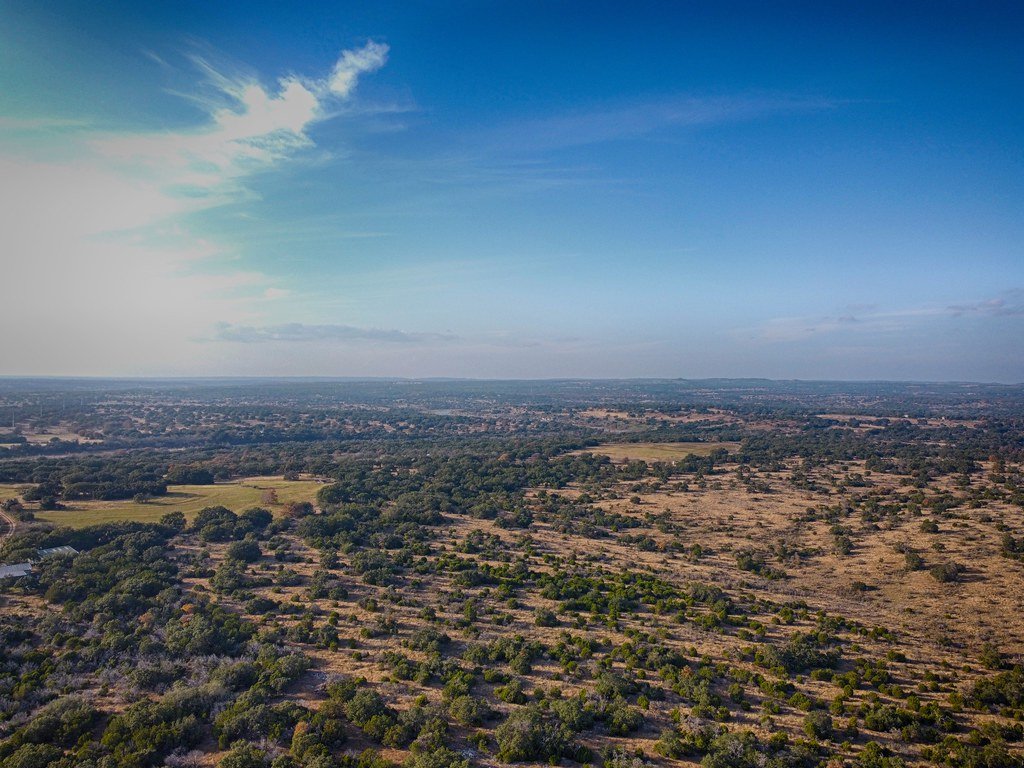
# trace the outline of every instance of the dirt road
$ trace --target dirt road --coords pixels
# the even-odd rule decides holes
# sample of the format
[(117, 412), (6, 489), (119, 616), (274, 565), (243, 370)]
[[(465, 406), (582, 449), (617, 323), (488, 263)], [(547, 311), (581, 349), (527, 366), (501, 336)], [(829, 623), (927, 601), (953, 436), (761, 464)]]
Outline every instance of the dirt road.
[(0, 545), (8, 538), (13, 535), (16, 526), (16, 522), (13, 517), (0, 509)]

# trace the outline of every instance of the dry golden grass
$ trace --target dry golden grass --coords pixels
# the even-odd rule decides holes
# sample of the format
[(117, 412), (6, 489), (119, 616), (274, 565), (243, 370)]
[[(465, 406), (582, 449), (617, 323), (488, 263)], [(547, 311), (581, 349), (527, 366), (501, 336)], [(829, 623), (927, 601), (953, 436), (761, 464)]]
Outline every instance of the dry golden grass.
[(10, 498), (20, 497), (25, 492), (29, 490), (32, 486), (29, 484), (11, 484), (0, 483), (0, 500), (4, 500)]
[[(50, 429), (41, 430), (25, 424), (19, 425), (20, 433), (30, 445), (45, 445), (55, 439), (67, 442), (78, 442), (86, 444), (96, 444), (103, 441), (97, 439), (84, 437), (76, 433), (70, 423), (62, 422), (58, 425), (53, 425)], [(0, 445), (12, 445), (15, 443), (4, 443), (4, 434), (0, 432)]]
[[(547, 572), (553, 559), (575, 558), (582, 568), (587, 564), (613, 571), (647, 571), (680, 586), (696, 581), (720, 585), (736, 596), (748, 594), (780, 604), (803, 600), (811, 615), (790, 625), (778, 624), (772, 612), (750, 614), (768, 627), (766, 638), (780, 643), (795, 630), (811, 628), (815, 611), (851, 618), (869, 627), (885, 626), (897, 632), (898, 643), (851, 636), (863, 658), (883, 659), (893, 647), (907, 653), (907, 661), (889, 661), (894, 683), (913, 690), (922, 668), (944, 670), (956, 690), (985, 673), (976, 658), (981, 641), (996, 639), (1005, 652), (1019, 653), (1022, 634), (1016, 616), (1006, 618), (1000, 632), (986, 635), (994, 618), (1008, 607), (970, 579), (954, 588), (939, 584), (925, 571), (902, 578), (902, 557), (891, 550), (893, 540), (910, 535), (917, 523), (891, 529), (857, 531), (857, 548), (849, 557), (832, 554), (828, 524), (795, 520), (807, 507), (830, 497), (787, 488), (788, 471), (767, 476), (775, 492), (753, 495), (727, 475), (714, 479), (706, 488), (678, 491), (671, 485), (641, 494), (641, 505), (625, 499), (633, 491), (625, 485), (601, 505), (642, 523), (628, 534), (646, 534), (664, 543), (677, 535), (706, 549), (697, 560), (674, 552), (642, 551), (614, 536), (598, 540), (561, 533), (542, 521), (529, 530), (531, 570)], [(519, 592), (514, 607), (487, 600), (488, 588), (457, 587), (445, 573), (403, 585), (399, 602), (380, 599), (384, 590), (346, 579), (350, 592), (344, 600), (307, 600), (302, 587), (260, 589), (260, 594), (289, 602), (294, 596), (321, 616), (338, 612), (342, 636), (357, 638), (357, 649), (318, 650), (301, 647), (315, 659), (314, 678), (292, 695), (309, 707), (318, 701), (315, 682), (330, 673), (363, 676), (394, 705), (402, 709), (417, 694), (439, 702), (439, 690), (393, 679), (381, 662), (384, 652), (396, 650), (417, 661), (424, 655), (402, 647), (402, 640), (427, 624), (420, 612), (424, 606), (435, 607), (441, 628), (452, 637), (454, 655), (469, 642), (488, 641), (514, 633), (553, 646), (565, 630), (604, 641), (610, 649), (630, 641), (636, 632), (659, 634), (661, 644), (688, 652), (691, 648), (729, 665), (764, 672), (739, 654), (745, 641), (641, 610), (623, 615), (615, 628), (584, 614), (578, 626), (571, 615), (559, 614), (559, 627), (536, 627), (533, 612), (540, 607), (558, 610), (558, 604), (531, 590)], [(949, 556), (977, 556), (972, 564), (1009, 595), (1024, 594), (1020, 573), (999, 557), (992, 540), (974, 552), (970, 526), (944, 531)], [(511, 552), (522, 552), (524, 532), (506, 530), (492, 522), (452, 514), (435, 543), (435, 555), (450, 550), (475, 529), (499, 537)], [(771, 582), (737, 568), (735, 550), (748, 547), (764, 553), (779, 541), (810, 554), (774, 563), (786, 569), (788, 578)], [(595, 750), (612, 745), (652, 753), (661, 726), (669, 722), (674, 701), (653, 701), (645, 714), (651, 725), (623, 740), (590, 733), (583, 740)], [(560, 688), (565, 696), (593, 688), (594, 678), (566, 676), (556, 662), (541, 659), (523, 679), (527, 690)], [(801, 734), (803, 712), (787, 709), (773, 717), (772, 729), (765, 729), (756, 706), (751, 712), (733, 711), (732, 727), (750, 728), (766, 738), (775, 729)], [(358, 633), (381, 615), (388, 615), (398, 623), (398, 635), (363, 638)], [(829, 701), (837, 692), (832, 682), (801, 679), (796, 687), (820, 701)], [(317, 553), (295, 538), (291, 545), (304, 561), (290, 566), (307, 577), (316, 569)], [(464, 599), (480, 598), (481, 614), (470, 629), (457, 629)], [(934, 628), (944, 620), (966, 628), (960, 646), (943, 643)], [(475, 691), (504, 715), (515, 709), (495, 699), (490, 686), (480, 685)], [(879, 589), (868, 593), (851, 593), (849, 584), (869, 574)], [(901, 752), (899, 734), (869, 733), (870, 738)], [(650, 523), (650, 514), (663, 515), (678, 528), (670, 535)], [(921, 700), (945, 702), (948, 689), (939, 693), (918, 692)], [(359, 604), (365, 597), (378, 597), (379, 607), (370, 611)], [(848, 703), (853, 707), (868, 697), (867, 691), (858, 691)], [(480, 765), (499, 766), (491, 755), (477, 755)], [(403, 759), (403, 751), (388, 752), (392, 759)], [(278, 618), (286, 626), (299, 618)], [(963, 606), (950, 605), (953, 595)]]
[(705, 456), (723, 448), (730, 452), (739, 449), (739, 444), (731, 442), (713, 442), (639, 443), (607, 443), (582, 450), (574, 453), (591, 453), (607, 456), (614, 461), (621, 462), (632, 460), (655, 461), (674, 461), (689, 455)]
[[(683, 567), (696, 578), (728, 584), (750, 583), (757, 593), (781, 601), (799, 599), (818, 609), (837, 612), (873, 626), (883, 625), (902, 632), (904, 641), (934, 661), (974, 662), (982, 643), (993, 642), (1010, 654), (1024, 654), (1024, 618), (1020, 612), (1020, 595), (1024, 595), (1024, 565), (1000, 555), (1001, 525), (1015, 536), (1024, 536), (1024, 521), (1017, 510), (1002, 502), (990, 502), (977, 509), (961, 508), (952, 511), (952, 520), (941, 519), (939, 534), (924, 533), (919, 529), (928, 512), (879, 523), (865, 523), (855, 514), (838, 521), (852, 531), (853, 551), (847, 555), (837, 554), (830, 522), (803, 520), (807, 508), (831, 505), (872, 492), (912, 490), (890, 476), (875, 476), (875, 486), (815, 493), (792, 488), (787, 471), (757, 475), (771, 485), (772, 493), (751, 493), (733, 477), (712, 478), (706, 487), (679, 491), (668, 486), (655, 492), (639, 493), (643, 503), (638, 507), (623, 499), (635, 495), (624, 486), (621, 499), (601, 502), (605, 508), (627, 514), (641, 512), (664, 514), (679, 528), (678, 537), (687, 544), (697, 544), (711, 553)], [(747, 548), (763, 554), (770, 565), (783, 569), (788, 578), (770, 582), (736, 568), (736, 551)], [(966, 565), (967, 571), (958, 583), (939, 583), (927, 569), (947, 561)], [(899, 545), (908, 545), (925, 559), (925, 569), (909, 572)], [(672, 565), (678, 557), (633, 552), (634, 560)], [(665, 543), (674, 538), (653, 528), (644, 532)], [(835, 467), (819, 471), (823, 478)]]
[[(906, 513), (874, 523), (856, 513), (839, 517), (854, 546), (848, 555), (837, 554), (831, 521), (807, 520), (807, 509), (849, 505), (869, 494), (892, 497), (914, 491), (907, 478), (867, 473), (862, 465), (848, 462), (809, 470), (815, 490), (795, 488), (794, 466), (753, 475), (766, 491), (749, 491), (731, 464), (698, 483), (692, 476), (616, 486), (596, 503), (639, 524), (601, 538), (567, 534), (540, 520), (527, 531), (503, 529), (495, 522), (450, 513), (431, 544), (430, 561), (455, 550), (473, 529), (499, 537), (509, 558), (527, 554), (531, 572), (548, 572), (572, 559), (573, 568), (652, 573), (680, 588), (693, 581), (719, 585), (741, 604), (754, 605), (748, 617), (765, 624), (765, 639), (780, 643), (795, 631), (812, 629), (816, 611), (895, 631), (896, 643), (845, 632), (845, 664), (856, 658), (882, 660), (895, 649), (908, 657), (887, 661), (894, 683), (922, 698), (948, 706), (948, 695), (987, 673), (977, 660), (982, 643), (992, 641), (1008, 654), (1024, 654), (1024, 620), (1019, 609), (1024, 589), (1024, 566), (999, 555), (1000, 524), (1016, 536), (1024, 535), (1020, 512), (999, 501), (955, 508), (939, 521), (940, 533), (922, 533), (919, 523), (931, 514)], [(319, 648), (288, 642), (314, 660), (314, 667), (287, 696), (314, 709), (324, 699), (320, 687), (328, 674), (362, 676), (395, 707), (404, 708), (419, 694), (439, 703), (440, 687), (393, 679), (382, 655), (395, 650), (417, 661), (426, 657), (401, 645), (415, 631), (431, 624), (453, 638), (447, 656), (458, 657), (468, 644), (516, 634), (553, 646), (565, 630), (619, 647), (641, 633), (656, 635), (660, 644), (692, 656), (691, 648), (723, 664), (765, 674), (742, 651), (751, 643), (734, 631), (720, 633), (643, 608), (624, 613), (616, 626), (589, 615), (560, 613), (558, 627), (535, 626), (536, 608), (560, 609), (534, 589), (520, 589), (514, 603), (496, 599), (488, 586), (465, 587), (454, 583), (451, 572), (425, 569), (394, 590), (365, 584), (352, 570), (348, 554), (335, 572), (349, 592), (343, 599), (310, 599), (305, 585), (256, 588), (256, 594), (311, 611), (321, 624), (336, 612), (339, 635), (357, 647)], [(221, 504), (237, 511), (259, 503), (265, 489), (276, 488), (280, 502), (311, 499), (319, 485), (313, 479), (289, 483), (278, 478), (251, 478), (231, 484), (174, 488), (180, 494), (147, 505), (117, 504), (85, 511), (118, 519), (179, 509), (191, 515), (204, 505)], [(658, 734), (680, 702), (671, 698), (651, 701), (645, 728), (623, 740), (589, 732), (581, 739), (596, 751), (611, 744), (652, 754)], [(700, 443), (617, 443), (596, 448), (615, 459), (667, 460), (731, 445)], [(748, 685), (753, 710), (734, 709), (729, 728), (750, 728), (765, 737), (774, 729), (800, 735), (804, 713), (787, 706), (765, 727), (756, 689)], [(565, 696), (595, 687), (593, 673), (575, 678), (550, 659), (539, 659), (530, 673), (520, 676), (529, 691), (558, 687)], [(969, 566), (964, 579), (957, 584), (940, 584), (926, 570), (907, 573), (904, 558), (894, 547), (908, 542), (930, 565), (953, 560)], [(298, 561), (284, 564), (308, 579), (319, 567), (320, 555), (292, 533), (283, 534)], [(753, 549), (787, 577), (770, 581), (738, 567), (736, 552)], [(826, 704), (839, 690), (831, 681), (799, 678), (796, 689)], [(501, 713), (486, 729), (515, 709), (494, 697), (494, 686), (480, 682), (473, 691)], [(803, 601), (809, 612), (789, 625), (778, 622), (775, 606)], [(367, 637), (361, 632), (383, 615), (395, 620), (398, 633)], [(863, 735), (910, 757), (898, 734), (861, 731)], [(940, 691), (917, 691), (925, 670), (936, 670), (949, 680)], [(459, 627), (466, 599), (479, 600), (480, 614), (470, 627)], [(281, 565), (268, 554), (251, 568), (256, 575), (273, 575)], [(283, 613), (250, 619), (291, 627), (302, 615)], [(861, 487), (835, 483), (853, 473), (864, 474), (872, 485)], [(663, 547), (644, 550), (621, 535), (649, 537)], [(852, 708), (866, 701), (872, 692), (861, 688), (847, 703)], [(223, 557), (225, 544), (207, 545), (215, 566)], [(209, 579), (189, 579), (191, 589), (209, 591)], [(492, 755), (477, 754), (476, 764), (499, 766)], [(177, 548), (183, 556), (200, 549), (194, 540)], [(454, 728), (454, 739), (460, 746), (471, 729)], [(437, 610), (436, 624), (428, 621), (421, 612), (428, 606)], [(400, 762), (408, 752), (388, 749), (385, 756)], [(357, 736), (347, 745), (354, 750), (370, 745)], [(485, 554), (458, 556), (497, 564)], [(234, 610), (245, 610), (230, 598), (218, 598)], [(684, 550), (698, 544), (704, 552), (697, 557)], [(81, 511), (46, 513), (48, 519)], [(0, 485), (0, 497), (14, 489)], [(572, 497), (581, 489), (557, 492)], [(938, 483), (928, 494), (948, 487)], [(852, 589), (860, 581), (868, 590)]]

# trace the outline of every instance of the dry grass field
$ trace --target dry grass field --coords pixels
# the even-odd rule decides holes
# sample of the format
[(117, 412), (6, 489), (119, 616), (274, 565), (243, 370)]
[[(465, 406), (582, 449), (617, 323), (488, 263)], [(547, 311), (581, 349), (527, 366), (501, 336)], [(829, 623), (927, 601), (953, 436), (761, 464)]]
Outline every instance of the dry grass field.
[[(985, 643), (996, 643), (1005, 654), (1024, 653), (1024, 620), (1020, 612), (1024, 569), (1000, 557), (994, 521), (1012, 517), (999, 505), (963, 513), (937, 534), (922, 534), (918, 517), (885, 527), (851, 522), (853, 550), (840, 556), (827, 523), (804, 520), (808, 507), (837, 501), (832, 493), (816, 494), (789, 488), (790, 471), (767, 473), (761, 478), (769, 487), (753, 494), (729, 475), (737, 467), (725, 465), (722, 476), (703, 487), (640, 489), (627, 482), (616, 487), (597, 506), (634, 522), (627, 535), (594, 539), (566, 533), (548, 522), (536, 522), (527, 533), (507, 530), (494, 522), (453, 514), (433, 546), (431, 577), (404, 582), (399, 600), (388, 596), (389, 590), (344, 577), (346, 597), (309, 599), (305, 585), (256, 589), (262, 598), (301, 604), (318, 616), (340, 615), (341, 648), (309, 651), (315, 663), (308, 682), (293, 697), (300, 702), (315, 700), (316, 681), (341, 673), (367, 679), (399, 708), (418, 695), (443, 707), (442, 691), (394, 675), (388, 659), (396, 654), (417, 664), (429, 656), (408, 649), (409, 639), (424, 631), (440, 630), (451, 638), (448, 650), (457, 656), (474, 644), (495, 642), (511, 634), (552, 647), (572, 634), (592, 638), (602, 650), (594, 658), (614, 658), (613, 651), (651, 636), (662, 649), (706, 658), (757, 674), (761, 670), (744, 651), (753, 635), (714, 630), (642, 607), (615, 619), (570, 609), (532, 589), (512, 600), (495, 602), (492, 587), (470, 587), (440, 565), (444, 557), (465, 551), (471, 537), (490, 539), (490, 553), (456, 556), (498, 567), (510, 557), (523, 557), (537, 573), (586, 572), (645, 574), (683, 591), (692, 583), (715, 584), (746, 610), (747, 619), (763, 626), (757, 640), (782, 643), (796, 631), (814, 630), (816, 616), (840, 616), (867, 630), (884, 627), (892, 639), (856, 631), (839, 631), (858, 658), (885, 660), (891, 684), (915, 691), (923, 702), (947, 703), (950, 692), (964, 690), (988, 672), (978, 661)], [(559, 691), (560, 698), (594, 694), (596, 669), (581, 675), (546, 657), (518, 676), (526, 691)], [(650, 725), (624, 739), (596, 736), (587, 740), (593, 750), (612, 747), (655, 755), (661, 723), (669, 722), (679, 702), (673, 698), (647, 703), (644, 715)], [(765, 738), (778, 729), (800, 734), (805, 713), (800, 707), (785, 707), (766, 722), (759, 709), (771, 700), (744, 686), (745, 696), (760, 705), (731, 713), (730, 726), (749, 729)], [(967, 577), (957, 584), (940, 584), (925, 570), (908, 572), (894, 545), (908, 542), (925, 553), (925, 563), (956, 558), (970, 564)], [(298, 560), (290, 569), (307, 581), (318, 571), (319, 554), (298, 538), (288, 537), (288, 549)], [(738, 566), (737, 552), (755, 551), (783, 573), (769, 580)], [(826, 703), (837, 694), (833, 683), (801, 677), (796, 679), (796, 691)], [(481, 685), (475, 691), (504, 717), (517, 709), (496, 698), (497, 685)], [(900, 754), (908, 754), (899, 733), (871, 732), (870, 739)], [(944, 670), (944, 683), (933, 692), (921, 688), (924, 670)], [(501, 766), (492, 754), (469, 747), (467, 753), (480, 765)], [(845, 700), (847, 708), (869, 703), (876, 694), (864, 690)], [(306, 613), (277, 617), (284, 627), (298, 627)], [(907, 490), (897, 477), (891, 485), (872, 487), (871, 492)], [(543, 610), (555, 616), (553, 626), (539, 626), (535, 618)], [(264, 559), (254, 572), (274, 574), (278, 567)], [(793, 618), (779, 610), (785, 605), (804, 605)], [(391, 759), (405, 759), (405, 751), (386, 750)], [(475, 605), (472, 622), (466, 623), (467, 603)], [(457, 730), (457, 738), (468, 739), (475, 731)], [(848, 466), (829, 468), (830, 473), (860, 469)], [(682, 758), (674, 764), (697, 765), (699, 760)], [(199, 579), (192, 584), (206, 590), (210, 581)], [(222, 547), (211, 553), (214, 565), (220, 560)], [(569, 488), (560, 495), (576, 497), (581, 491)], [(339, 573), (351, 573), (344, 557)], [(1019, 519), (1011, 530), (1024, 534)], [(653, 544), (636, 543), (647, 536)]]
[[(302, 613), (277, 615), (276, 624), (296, 630), (309, 616), (338, 616), (339, 648), (319, 649), (295, 644), (310, 655), (315, 665), (289, 699), (307, 705), (316, 704), (318, 682), (339, 674), (365, 679), (400, 709), (417, 696), (440, 708), (448, 701), (440, 689), (420, 684), (392, 671), (395, 657), (425, 664), (430, 655), (408, 648), (419, 633), (440, 631), (450, 638), (445, 653), (459, 656), (472, 647), (514, 635), (550, 648), (575, 635), (597, 643), (595, 660), (616, 658), (615, 651), (651, 637), (660, 648), (758, 674), (764, 672), (745, 651), (751, 641), (782, 643), (795, 632), (813, 631), (820, 616), (842, 617), (854, 627), (837, 633), (858, 658), (884, 660), (891, 685), (914, 691), (922, 702), (947, 705), (950, 697), (990, 672), (979, 662), (986, 643), (995, 643), (1006, 655), (1024, 654), (1024, 625), (1019, 604), (1024, 591), (1024, 568), (1000, 556), (997, 521), (1024, 535), (1022, 521), (1001, 504), (956, 511), (936, 534), (920, 531), (924, 514), (882, 525), (847, 519), (852, 548), (840, 555), (829, 523), (806, 519), (808, 509), (872, 494), (897, 494), (912, 489), (904, 478), (885, 476), (864, 489), (814, 492), (792, 488), (790, 469), (756, 475), (764, 485), (752, 492), (732, 474), (739, 468), (726, 463), (720, 474), (700, 484), (670, 482), (654, 488), (625, 482), (611, 488), (595, 506), (633, 522), (623, 535), (597, 538), (575, 535), (542, 520), (525, 532), (508, 530), (495, 522), (454, 514), (438, 534), (421, 570), (431, 576), (402, 581), (401, 593), (354, 578), (349, 557), (342, 557), (337, 570), (345, 587), (345, 596), (310, 598), (307, 584), (321, 568), (319, 553), (297, 536), (284, 536), (298, 580), (293, 586), (262, 586), (253, 592), (264, 599), (303, 607)], [(643, 574), (681, 591), (696, 583), (716, 585), (761, 629), (756, 635), (719, 630), (639, 607), (615, 618), (574, 610), (534, 589), (496, 602), (492, 586), (470, 586), (442, 564), (451, 556), (492, 568), (522, 557), (534, 573)], [(561, 699), (594, 695), (598, 671), (587, 664), (569, 667), (545, 656), (515, 678), (537, 697), (556, 690)], [(763, 710), (773, 699), (742, 685), (742, 696), (756, 706), (731, 712), (730, 727), (748, 729), (766, 739), (777, 730), (800, 734), (806, 713), (800, 706), (785, 706), (766, 721)], [(647, 702), (643, 713), (648, 725), (624, 738), (589, 736), (586, 744), (595, 751), (614, 747), (654, 756), (663, 724), (670, 722), (680, 702), (673, 697)], [(969, 564), (966, 576), (955, 584), (941, 584), (925, 569), (909, 571), (895, 546), (908, 544), (923, 553), (926, 566), (938, 561), (958, 560)], [(795, 679), (795, 692), (826, 703), (837, 695), (834, 683), (800, 676)], [(738, 565), (737, 553), (753, 552), (779, 571), (779, 578), (765, 578)], [(478, 684), (474, 690), (503, 719), (518, 708), (497, 698), (498, 684)], [(866, 737), (915, 763), (899, 733), (867, 731)], [(821, 469), (821, 482), (864, 470), (856, 464)], [(846, 709), (870, 705), (878, 695), (866, 689), (844, 699)], [(465, 747), (477, 765), (501, 766), (491, 751)], [(265, 557), (252, 571), (275, 578), (281, 567)], [(943, 670), (942, 683), (930, 690), (921, 677), (927, 670)], [(475, 739), (475, 728), (455, 728), (456, 741)], [(487, 551), (472, 554), (468, 541), (488, 539)], [(222, 562), (224, 547), (210, 547), (211, 567)], [(382, 754), (399, 762), (409, 755), (403, 749), (387, 749)], [(194, 590), (213, 590), (208, 578), (189, 580)], [(546, 610), (554, 617), (551, 626), (539, 626), (536, 617)], [(582, 490), (570, 488), (554, 495), (575, 499)], [(552, 494), (536, 490), (530, 496), (538, 503)], [(679, 758), (673, 764), (698, 765), (700, 760)], [(608, 668), (627, 673), (620, 658)], [(784, 605), (805, 606), (787, 616)]]
[[(251, 477), (209, 485), (171, 485), (166, 496), (158, 496), (144, 503), (130, 501), (65, 501), (66, 509), (47, 511), (36, 510), (34, 505), (27, 505), (39, 519), (73, 527), (128, 520), (155, 522), (168, 512), (182, 511), (189, 520), (204, 507), (221, 506), (240, 511), (257, 505), (278, 513), (286, 504), (294, 502), (312, 502), (323, 482), (313, 479), (285, 480), (280, 477)], [(0, 499), (18, 496), (24, 491), (25, 486), (0, 485)]]
[(615, 462), (623, 462), (634, 460), (653, 462), (658, 461), (675, 461), (689, 455), (706, 456), (720, 449), (733, 451), (739, 448), (739, 444), (730, 442), (709, 442), (647, 443), (639, 442), (637, 443), (607, 443), (574, 452), (579, 453), (587, 452), (607, 456)]
[[(30, 445), (43, 445), (55, 440), (67, 442), (78, 442), (91, 445), (103, 442), (95, 438), (84, 437), (76, 432), (66, 423), (60, 423), (48, 429), (36, 429), (26, 425), (20, 425), (20, 433)], [(10, 433), (6, 431), (0, 431), (0, 447), (16, 444), (5, 440), (5, 435)]]
[[(764, 474), (769, 493), (751, 492), (733, 478), (713, 482), (707, 487), (679, 491), (668, 487), (652, 492), (640, 492), (641, 506), (622, 500), (599, 502), (603, 508), (620, 513), (654, 515), (678, 529), (670, 535), (653, 528), (643, 531), (664, 546), (677, 539), (687, 545), (699, 544), (706, 553), (696, 562), (686, 562), (680, 555), (644, 559), (653, 566), (684, 569), (690, 576), (730, 584), (749, 580), (759, 593), (780, 600), (800, 599), (817, 608), (836, 611), (865, 622), (898, 628), (915, 648), (926, 650), (931, 660), (967, 659), (987, 642), (995, 642), (1012, 654), (1024, 654), (1024, 566), (1001, 555), (1001, 534), (1024, 535), (1024, 520), (1011, 505), (995, 502), (977, 508), (965, 507), (952, 510), (953, 519), (940, 525), (937, 533), (922, 533), (921, 523), (930, 517), (923, 513), (880, 524), (864, 523), (851, 515), (843, 519), (852, 547), (848, 554), (839, 553), (831, 522), (807, 519), (808, 508), (841, 502), (834, 493), (817, 493), (793, 489), (789, 471)], [(786, 573), (784, 580), (755, 579), (736, 568), (736, 551), (753, 550)], [(965, 564), (965, 574), (955, 583), (938, 583), (927, 568), (946, 561)], [(860, 494), (909, 492), (913, 487), (887, 476)], [(904, 549), (918, 551), (924, 563), (916, 570), (907, 570)]]

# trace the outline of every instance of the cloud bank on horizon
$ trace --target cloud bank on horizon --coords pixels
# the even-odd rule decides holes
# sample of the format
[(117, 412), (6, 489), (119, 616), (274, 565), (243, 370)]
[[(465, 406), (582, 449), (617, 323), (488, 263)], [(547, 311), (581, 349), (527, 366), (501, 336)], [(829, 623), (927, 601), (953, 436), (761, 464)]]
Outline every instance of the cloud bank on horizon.
[[(952, 9), (924, 29), (908, 14), (858, 24), (826, 10), (805, 10), (806, 37), (766, 16), (753, 37), (728, 14), (643, 4), (626, 22), (598, 11), (586, 20), (546, 7), (417, 11), (388, 6), (347, 16), (340, 10), (260, 8), (250, 34), (239, 35), (229, 14), (142, 7), (122, 18), (89, 17), (72, 2), (59, 17), (17, 2), (0, 11), (0, 84), (11, 97), (0, 109), (0, 243), (5, 287), (0, 317), (6, 328), (0, 375), (380, 375), (514, 377), (583, 376), (741, 376), (1024, 381), (1024, 172), (1019, 157), (1021, 105), (1006, 98), (1024, 78), (1024, 67), (1007, 73), (1006, 58), (1024, 58), (1013, 40), (1020, 18)], [(52, 39), (66, 47), (50, 56), (35, 42)], [(862, 71), (866, 51), (872, 51), (873, 73)]]

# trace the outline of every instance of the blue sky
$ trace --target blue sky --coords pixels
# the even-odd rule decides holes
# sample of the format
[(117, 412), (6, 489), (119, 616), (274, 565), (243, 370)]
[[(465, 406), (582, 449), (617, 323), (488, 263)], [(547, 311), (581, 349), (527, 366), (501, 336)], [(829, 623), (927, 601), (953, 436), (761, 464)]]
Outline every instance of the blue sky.
[(256, 3), (14, 2), (0, 6), (0, 242), (6, 280), (0, 318), (6, 328), (0, 373), (117, 375), (680, 376), (1024, 381), (1024, 14), (1016, 3), (657, 3), (547, 2)]

